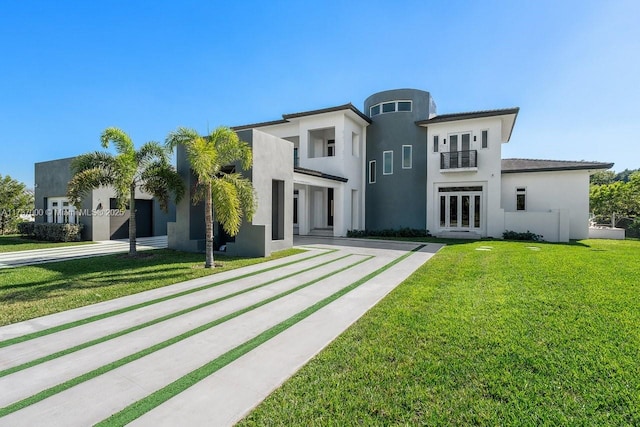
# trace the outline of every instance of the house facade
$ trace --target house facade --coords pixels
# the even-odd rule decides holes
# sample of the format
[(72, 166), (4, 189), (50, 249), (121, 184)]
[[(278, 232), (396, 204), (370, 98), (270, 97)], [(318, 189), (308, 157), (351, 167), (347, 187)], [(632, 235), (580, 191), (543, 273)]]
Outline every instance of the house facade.
[[(530, 159), (502, 159), (502, 145), (510, 142), (519, 109), (511, 108), (438, 115), (435, 102), (429, 92), (415, 89), (398, 89), (376, 93), (365, 99), (363, 112), (350, 103), (334, 107), (284, 115), (277, 120), (240, 126), (233, 128), (253, 149), (253, 166), (243, 173), (254, 185), (258, 209), (252, 221), (245, 221), (237, 237), (226, 236), (222, 228), (216, 225), (216, 247), (236, 255), (264, 256), (293, 244), (293, 235), (345, 236), (349, 230), (425, 229), (435, 236), (455, 238), (501, 238), (504, 231), (533, 232), (552, 242), (587, 238), (589, 234), (589, 177), (594, 171), (612, 168), (612, 163), (559, 161)], [(102, 240), (116, 236), (127, 218), (92, 217), (78, 220), (65, 198), (71, 158), (36, 164), (36, 209), (64, 208), (60, 217), (41, 217), (41, 221), (85, 221), (85, 239)], [(150, 196), (142, 195), (148, 206), (152, 235), (168, 234), (169, 247), (189, 251), (204, 251), (204, 211), (202, 206), (193, 206), (187, 196), (164, 217)], [(111, 208), (114, 199), (109, 189), (97, 189), (83, 203), (83, 209)], [(177, 169), (190, 191), (196, 185), (185, 154), (180, 148), (177, 153)]]
[(351, 104), (324, 109), (285, 115), (279, 120), (236, 127), (236, 130), (256, 129), (291, 142), (293, 146), (294, 169), (293, 178), (294, 196), (292, 205), (294, 234), (344, 236), (348, 230), (364, 229), (373, 230), (406, 228), (425, 229), (438, 237), (461, 238), (502, 237), (503, 231), (530, 232), (542, 235), (544, 240), (555, 242), (588, 237), (588, 207), (589, 175), (596, 171), (613, 167), (611, 163), (558, 161), (527, 159), (502, 159), (502, 144), (509, 143), (520, 108), (511, 108), (438, 115), (435, 102), (429, 92), (415, 89), (398, 89), (375, 93), (365, 100), (363, 113)]

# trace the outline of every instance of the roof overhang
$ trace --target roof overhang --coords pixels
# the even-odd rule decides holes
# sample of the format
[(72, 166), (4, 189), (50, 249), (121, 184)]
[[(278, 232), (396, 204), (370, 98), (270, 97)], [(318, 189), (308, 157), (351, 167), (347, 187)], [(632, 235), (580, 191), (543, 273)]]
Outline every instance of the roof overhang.
[(510, 140), (519, 110), (519, 107), (503, 109), (489, 110), (467, 112), (438, 115), (428, 119), (414, 122), (419, 126), (426, 127), (443, 123), (448, 123), (458, 121), (471, 120), (496, 117), (501, 119), (502, 125), (502, 133), (501, 137), (503, 142), (507, 142)]
[(346, 178), (328, 174), (318, 171), (298, 167), (294, 167), (294, 178), (293, 176), (294, 183), (299, 184), (309, 185), (323, 187), (330, 187), (335, 188), (345, 183), (349, 180)]
[(357, 123), (366, 126), (372, 122), (372, 120), (350, 103), (342, 105), (321, 109), (282, 115), (283, 119), (237, 126), (230, 128), (236, 131), (282, 124), (295, 121), (305, 117), (314, 116), (339, 112), (343, 112), (349, 117)]
[(517, 173), (547, 172), (570, 171), (585, 171), (591, 174), (599, 170), (606, 170), (613, 167), (615, 163), (578, 161), (550, 160), (534, 159), (502, 159), (502, 174)]

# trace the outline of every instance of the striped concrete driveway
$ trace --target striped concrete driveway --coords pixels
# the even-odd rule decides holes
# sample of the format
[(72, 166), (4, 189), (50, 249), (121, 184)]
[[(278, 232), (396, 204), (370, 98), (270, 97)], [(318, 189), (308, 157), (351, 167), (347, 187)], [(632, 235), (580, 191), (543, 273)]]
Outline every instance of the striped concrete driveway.
[[(72, 259), (83, 258), (106, 255), (117, 253), (125, 253), (129, 251), (129, 243), (128, 239), (118, 240), (100, 241), (93, 244), (23, 251), (0, 253), (0, 268), (6, 268), (45, 263), (61, 261)], [(167, 246), (167, 236), (158, 236), (156, 237), (137, 238), (137, 251), (166, 248)]]
[(300, 254), (141, 293), (0, 328), (0, 426), (85, 426), (89, 425), (190, 426), (232, 426), (337, 336), (440, 249), (440, 245), (336, 239), (303, 240), (297, 241), (306, 251)]

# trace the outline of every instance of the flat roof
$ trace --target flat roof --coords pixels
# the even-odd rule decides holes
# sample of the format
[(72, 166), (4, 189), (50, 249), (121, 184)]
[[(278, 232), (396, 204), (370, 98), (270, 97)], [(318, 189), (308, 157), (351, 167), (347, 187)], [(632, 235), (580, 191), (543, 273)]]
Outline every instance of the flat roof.
[(510, 159), (502, 159), (502, 173), (513, 173), (536, 172), (551, 171), (574, 170), (609, 169), (613, 167), (614, 163), (583, 161), (550, 160), (538, 159), (529, 159), (514, 158)]

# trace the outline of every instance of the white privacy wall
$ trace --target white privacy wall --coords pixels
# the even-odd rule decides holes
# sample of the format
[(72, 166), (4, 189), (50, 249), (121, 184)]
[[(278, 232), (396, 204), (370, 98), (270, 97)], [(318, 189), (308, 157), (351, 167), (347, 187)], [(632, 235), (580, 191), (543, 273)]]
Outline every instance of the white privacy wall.
[[(510, 229), (508, 225), (526, 228), (512, 231), (531, 231), (545, 236), (545, 240), (552, 241), (550, 232), (552, 217), (558, 222), (557, 241), (565, 241), (569, 239), (588, 239), (589, 197), (589, 170), (567, 171), (558, 171), (507, 173), (502, 174), (502, 206), (505, 212), (505, 229)], [(516, 211), (516, 188), (526, 188), (526, 211)]]

